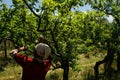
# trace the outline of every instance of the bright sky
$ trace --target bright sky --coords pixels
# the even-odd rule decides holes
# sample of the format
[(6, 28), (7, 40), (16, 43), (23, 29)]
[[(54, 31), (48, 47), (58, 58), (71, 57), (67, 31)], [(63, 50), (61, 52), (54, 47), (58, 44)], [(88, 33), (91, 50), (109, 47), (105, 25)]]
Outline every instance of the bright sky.
[(12, 3), (12, 1), (11, 0), (3, 0), (3, 3), (6, 3), (9, 7)]
[(107, 18), (107, 19), (110, 23), (113, 22), (114, 18), (113, 16), (109, 15)]
[[(83, 7), (79, 7), (78, 10), (83, 11), (91, 10), (91, 9), (90, 5), (87, 5)], [(3, 0), (3, 2), (7, 4), (9, 7), (12, 3), (12, 1), (11, 0)]]
[[(87, 6), (80, 7), (77, 9), (84, 12), (88, 10), (92, 10), (91, 9), (90, 5), (85, 5)], [(9, 7), (12, 3), (12, 1), (11, 0), (3, 0), (4, 4), (5, 2)], [(107, 18), (109, 22), (112, 22), (114, 18), (113, 18), (110, 14)]]

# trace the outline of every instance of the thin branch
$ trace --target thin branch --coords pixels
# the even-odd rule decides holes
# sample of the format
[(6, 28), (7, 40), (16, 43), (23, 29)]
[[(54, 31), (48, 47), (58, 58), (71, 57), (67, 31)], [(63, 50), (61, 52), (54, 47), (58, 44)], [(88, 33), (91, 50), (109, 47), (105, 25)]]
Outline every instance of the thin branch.
[(53, 32), (52, 31), (51, 29), (51, 34), (54, 44), (55, 48), (56, 48), (58, 55), (59, 53), (59, 57), (60, 57), (62, 61), (64, 61), (61, 53), (60, 52), (59, 47), (58, 49), (58, 44), (56, 40)]
[(41, 18), (38, 18), (38, 26), (37, 30), (38, 32), (41, 24)]
[(61, 65), (58, 64), (54, 65), (53, 63), (51, 64), (53, 68), (52, 70), (59, 69), (57, 68), (62, 68)]
[(26, 1), (27, 0), (23, 0), (23, 1), (30, 10), (34, 15), (40, 18), (41, 16), (35, 13), (33, 10)]
[(50, 31), (50, 29), (42, 30), (37, 29), (37, 31), (42, 32)]

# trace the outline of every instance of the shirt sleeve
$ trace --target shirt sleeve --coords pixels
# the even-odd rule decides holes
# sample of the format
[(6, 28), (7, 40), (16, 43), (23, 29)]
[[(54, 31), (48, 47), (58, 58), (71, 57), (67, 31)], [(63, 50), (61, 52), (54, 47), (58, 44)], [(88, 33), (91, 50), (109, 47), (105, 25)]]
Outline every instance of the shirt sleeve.
[(28, 57), (21, 54), (15, 54), (14, 59), (15, 57), (15, 60), (19, 65), (24, 66), (28, 59)]
[(45, 68), (46, 73), (50, 68), (51, 64), (51, 61), (52, 59), (50, 55), (47, 59), (47, 60), (44, 61), (44, 64), (46, 65)]

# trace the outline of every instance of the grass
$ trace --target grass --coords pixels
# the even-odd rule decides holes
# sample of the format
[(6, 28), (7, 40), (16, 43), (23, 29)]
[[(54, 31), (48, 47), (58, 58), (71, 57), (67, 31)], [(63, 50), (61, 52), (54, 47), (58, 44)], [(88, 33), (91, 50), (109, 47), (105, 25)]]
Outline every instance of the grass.
[(6, 59), (3, 54), (4, 53), (0, 52), (0, 80), (16, 80), (16, 78), (20, 78), (17, 80), (21, 80), (21, 71), (22, 71), (21, 67), (17, 65), (13, 59), (8, 55), (8, 58)]
[[(69, 80), (94, 80), (94, 72), (93, 68), (96, 62), (103, 59), (104, 57), (102, 53), (98, 55), (94, 56), (90, 53), (91, 54), (83, 54), (79, 55), (79, 60), (77, 61), (78, 65), (77, 67), (79, 68), (79, 71), (75, 71), (70, 68), (69, 75)], [(20, 66), (14, 62), (12, 58), (10, 56), (9, 59), (7, 61), (7, 62), (5, 60), (2, 56), (3, 56), (0, 52), (0, 80), (21, 80), (21, 76), (22, 70)], [(55, 69), (57, 70), (52, 71), (54, 70), (49, 70), (46, 76), (46, 80), (62, 80), (62, 78), (63, 70), (61, 69)], [(100, 74), (101, 79), (99, 80), (107, 80), (103, 78), (103, 73), (102, 75), (104, 68), (103, 64), (102, 66), (101, 64), (99, 69), (100, 71), (101, 76)], [(119, 74), (115, 74), (112, 80), (120, 80), (120, 76)], [(113, 67), (115, 64), (114, 62)], [(5, 64), (6, 62), (7, 64)]]
[(0, 80), (5, 80), (10, 79), (14, 80), (13, 79), (21, 77), (21, 71), (22, 71), (21, 67), (16, 65), (8, 64), (7, 66), (3, 68), (5, 70), (1, 72), (0, 73)]
[[(79, 65), (80, 71), (77, 71), (79, 72), (72, 70), (70, 67), (69, 76), (69, 80), (83, 80), (83, 76), (86, 77), (87, 76), (89, 71), (91, 70), (92, 73), (94, 71), (92, 70), (94, 65), (96, 61), (94, 61), (99, 59), (94, 58), (96, 57), (91, 56), (88, 58), (84, 57), (87, 56), (83, 54), (79, 56), (78, 65), (79, 63), (78, 67)], [(21, 73), (22, 70), (20, 66), (18, 65), (13, 61), (11, 63), (13, 64), (9, 64), (9, 62), (4, 68), (3, 66), (3, 71), (0, 72), (0, 80), (16, 80), (14, 79), (18, 78), (20, 79), (21, 77), (21, 75), (22, 71)], [(46, 80), (62, 80), (63, 69), (62, 71), (62, 69), (57, 69), (53, 71), (51, 69), (46, 76)], [(2, 62), (2, 57), (1, 60)]]

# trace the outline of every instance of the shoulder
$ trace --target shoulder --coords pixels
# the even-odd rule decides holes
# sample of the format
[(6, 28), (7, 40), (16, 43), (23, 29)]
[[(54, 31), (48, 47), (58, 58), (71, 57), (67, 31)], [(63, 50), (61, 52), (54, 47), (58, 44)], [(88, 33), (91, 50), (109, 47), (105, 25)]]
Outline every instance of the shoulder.
[(16, 59), (23, 60), (25, 62), (29, 62), (33, 61), (33, 58), (20, 54), (16, 54), (15, 57)]
[(51, 56), (49, 56), (46, 60), (42, 61), (46, 63), (47, 62), (51, 62), (52, 60)]

